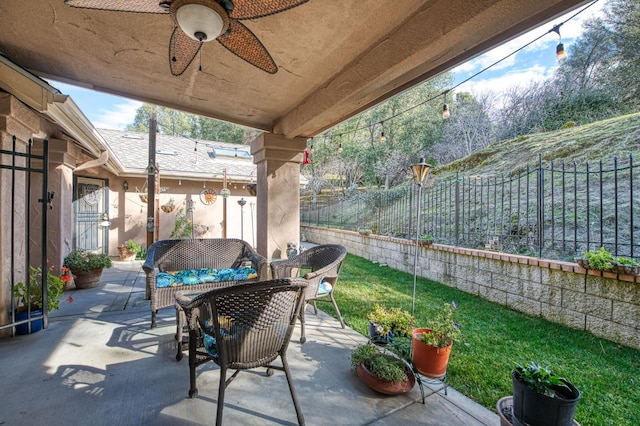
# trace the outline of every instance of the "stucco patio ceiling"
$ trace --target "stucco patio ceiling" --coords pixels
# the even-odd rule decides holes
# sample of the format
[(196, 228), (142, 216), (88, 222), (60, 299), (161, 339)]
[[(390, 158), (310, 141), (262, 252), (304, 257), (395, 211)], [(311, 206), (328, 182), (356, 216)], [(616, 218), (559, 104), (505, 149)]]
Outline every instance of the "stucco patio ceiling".
[(168, 49), (173, 23), (168, 15), (78, 9), (66, 6), (63, 0), (1, 0), (0, 5), (0, 52), (19, 65), (40, 76), (126, 97), (203, 115), (292, 137), (314, 135), (400, 92), (461, 63), (527, 30), (583, 3), (578, 0), (311, 0), (296, 8), (274, 15), (243, 22), (262, 42), (280, 68), (276, 74), (269, 74), (241, 60), (215, 41), (204, 44), (199, 58), (178, 78), (170, 73)]

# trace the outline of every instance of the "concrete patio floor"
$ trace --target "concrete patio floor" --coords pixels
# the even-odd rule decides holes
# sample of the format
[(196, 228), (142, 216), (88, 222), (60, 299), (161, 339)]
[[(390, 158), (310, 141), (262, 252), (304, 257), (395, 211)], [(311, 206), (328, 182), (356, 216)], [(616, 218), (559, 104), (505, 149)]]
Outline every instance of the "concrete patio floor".
[[(99, 288), (66, 292), (59, 310), (50, 314), (49, 328), (33, 334), (0, 341), (0, 380), (3, 390), (0, 400), (0, 425), (190, 425), (213, 424), (215, 420), (218, 380), (217, 366), (212, 363), (199, 367), (197, 381), (199, 396), (193, 399), (188, 398), (189, 376), (186, 355), (180, 362), (176, 362), (175, 314), (172, 308), (160, 310), (158, 317), (158, 328), (150, 329), (150, 302), (144, 299), (145, 278), (139, 261), (117, 262), (104, 273)], [(409, 393), (398, 396), (384, 396), (369, 389), (350, 371), (349, 356), (353, 347), (367, 339), (351, 329), (341, 329), (338, 322), (322, 312), (316, 317), (309, 307), (306, 344), (299, 344), (299, 325), (289, 346), (288, 357), (293, 377), (307, 425), (499, 425), (499, 416), (448, 387), (448, 396), (438, 387), (425, 386), (425, 404), (421, 404), (421, 394), (417, 384)], [(282, 371), (266, 378), (263, 368), (241, 373), (227, 389), (223, 423), (227, 425), (296, 425), (295, 411)]]

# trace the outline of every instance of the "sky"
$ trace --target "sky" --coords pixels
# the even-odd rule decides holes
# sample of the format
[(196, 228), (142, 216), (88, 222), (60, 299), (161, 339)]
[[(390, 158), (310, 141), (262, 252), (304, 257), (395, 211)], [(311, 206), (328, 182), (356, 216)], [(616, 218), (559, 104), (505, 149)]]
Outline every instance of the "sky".
[[(476, 95), (487, 91), (499, 93), (515, 86), (521, 86), (527, 82), (540, 81), (552, 74), (556, 67), (560, 66), (555, 60), (555, 51), (558, 40), (557, 34), (548, 32), (553, 26), (561, 23), (584, 7), (584, 6), (536, 28), (453, 69), (454, 85), (458, 84), (493, 63), (501, 59), (540, 36), (546, 34), (539, 40), (455, 89), (456, 92), (466, 91)], [(137, 109), (141, 106), (141, 102), (85, 89), (54, 81), (50, 83), (64, 94), (69, 95), (97, 129), (106, 129), (123, 130), (126, 125), (133, 123)], [(599, 0), (585, 11), (561, 26), (560, 30), (566, 52), (570, 49), (571, 44), (581, 33), (582, 22), (591, 17), (600, 16), (607, 0)]]

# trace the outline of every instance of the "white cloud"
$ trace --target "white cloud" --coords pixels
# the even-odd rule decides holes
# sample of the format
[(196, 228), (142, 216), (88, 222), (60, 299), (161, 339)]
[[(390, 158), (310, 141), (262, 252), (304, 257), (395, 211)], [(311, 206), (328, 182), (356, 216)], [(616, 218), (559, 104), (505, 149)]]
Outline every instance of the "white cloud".
[(507, 92), (511, 89), (519, 87), (523, 87), (531, 83), (545, 80), (554, 69), (540, 65), (534, 65), (532, 68), (513, 70), (496, 77), (479, 80), (472, 80), (461, 85), (456, 91), (459, 92), (469, 92), (475, 95), (479, 95), (487, 92), (499, 94)]
[(517, 64), (518, 58), (524, 54), (548, 50), (553, 51), (558, 41), (557, 34), (548, 32), (555, 26), (566, 21), (559, 29), (567, 48), (571, 41), (582, 34), (582, 25), (586, 19), (598, 16), (603, 16), (603, 9), (606, 5), (605, 0), (600, 0), (575, 17), (568, 21), (567, 20), (584, 7), (572, 11), (527, 32), (483, 54), (460, 65), (452, 70), (455, 74), (467, 74), (471, 75), (491, 65), (531, 42), (531, 44), (492, 67), (491, 70), (495, 71), (508, 68)]
[(123, 130), (126, 125), (133, 123), (137, 109), (142, 106), (142, 102), (127, 100), (125, 102), (111, 105), (109, 109), (100, 109), (94, 113), (90, 119), (94, 126), (99, 129), (106, 129)]

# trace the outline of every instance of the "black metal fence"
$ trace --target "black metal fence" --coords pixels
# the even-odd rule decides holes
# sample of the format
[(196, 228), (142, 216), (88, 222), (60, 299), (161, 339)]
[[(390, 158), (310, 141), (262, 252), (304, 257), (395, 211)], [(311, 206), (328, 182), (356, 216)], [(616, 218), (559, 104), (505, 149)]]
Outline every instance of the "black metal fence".
[[(417, 185), (407, 185), (387, 191), (373, 190), (347, 192), (347, 196), (312, 201), (301, 200), (301, 223), (306, 224), (356, 230), (368, 229), (374, 234), (410, 238), (427, 234), (432, 236), (436, 242), (472, 248), (480, 248), (552, 259), (570, 260), (587, 250), (604, 246), (616, 256), (640, 258), (640, 205), (635, 205), (634, 190), (640, 189), (639, 165), (633, 163), (633, 155), (620, 161), (616, 156), (606, 164), (551, 162), (544, 164), (540, 156), (536, 168), (528, 166), (509, 175), (493, 176), (458, 176), (447, 178), (430, 177), (424, 186), (419, 202)], [(420, 230), (415, 229), (419, 211), (421, 215)]]

